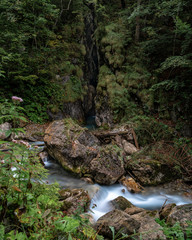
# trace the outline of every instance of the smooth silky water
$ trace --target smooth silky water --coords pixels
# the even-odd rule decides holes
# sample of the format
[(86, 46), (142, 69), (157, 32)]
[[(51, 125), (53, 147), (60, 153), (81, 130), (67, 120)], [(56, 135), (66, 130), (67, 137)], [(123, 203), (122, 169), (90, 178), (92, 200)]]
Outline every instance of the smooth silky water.
[(156, 209), (160, 209), (166, 201), (166, 204), (171, 203), (175, 203), (179, 205), (190, 203), (192, 203), (192, 200), (188, 199), (181, 195), (182, 193), (171, 192), (170, 190), (157, 187), (146, 188), (144, 192), (137, 194), (131, 193), (123, 186), (119, 184), (115, 184), (111, 186), (101, 186), (97, 184), (92, 185), (87, 183), (81, 179), (77, 178), (63, 170), (61, 166), (57, 163), (53, 161), (49, 160), (45, 162), (45, 168), (49, 170), (49, 175), (47, 180), (49, 184), (56, 182), (63, 188), (67, 188), (71, 189), (76, 188), (82, 188), (88, 191), (91, 198), (92, 198), (90, 208), (90, 214), (91, 212), (95, 221), (106, 213), (113, 209), (111, 205), (110, 206), (110, 201), (118, 197), (118, 196), (122, 196), (128, 200), (134, 205), (142, 208), (152, 210)]

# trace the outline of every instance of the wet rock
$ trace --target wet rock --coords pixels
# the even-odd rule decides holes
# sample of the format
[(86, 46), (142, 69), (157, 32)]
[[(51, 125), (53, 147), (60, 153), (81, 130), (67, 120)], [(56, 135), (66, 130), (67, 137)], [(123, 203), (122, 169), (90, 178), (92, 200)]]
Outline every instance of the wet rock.
[(71, 189), (73, 190), (68, 189), (62, 190), (61, 189), (59, 193), (60, 195), (62, 205), (61, 207), (61, 211), (66, 211), (68, 215), (69, 214), (80, 213), (87, 211), (90, 203), (90, 198), (87, 191), (86, 191), (82, 189)]
[(119, 181), (120, 183), (126, 187), (128, 191), (135, 193), (137, 193), (141, 192), (141, 188), (139, 184), (137, 184), (133, 178), (129, 177), (127, 178), (123, 176)]
[(88, 89), (87, 94), (84, 98), (84, 100), (83, 105), (85, 110), (85, 114), (88, 114), (94, 107), (94, 98), (96, 94), (96, 90), (94, 86), (90, 85), (88, 85)]
[(6, 135), (6, 132), (11, 129), (11, 124), (7, 122), (6, 122), (2, 124), (0, 124), (0, 140), (4, 140), (8, 138)]
[(171, 211), (168, 216), (167, 221), (167, 223), (172, 224), (170, 225), (174, 225), (177, 221), (178, 222), (184, 227), (187, 227), (188, 225), (187, 221), (192, 221), (192, 204), (187, 204), (185, 205), (175, 206)]
[(90, 163), (90, 168), (92, 175), (94, 179), (97, 183), (102, 184), (110, 185), (115, 183), (124, 173), (124, 163), (122, 157), (122, 150), (116, 146), (110, 144), (99, 149), (99, 153)]
[[(124, 212), (116, 209), (106, 214), (100, 218), (98, 220), (95, 225), (96, 230), (98, 230), (100, 235), (102, 235), (107, 238), (112, 239), (112, 233), (109, 227), (110, 226), (114, 228), (115, 233), (122, 233), (130, 235), (134, 233), (135, 231), (137, 232), (140, 227), (140, 222), (136, 220), (131, 216)], [(127, 239), (129, 238), (125, 238), (123, 239)]]
[(116, 209), (124, 211), (125, 209), (133, 207), (133, 204), (130, 202), (125, 198), (121, 196), (120, 196), (116, 198), (110, 202), (112, 206)]
[(114, 183), (123, 175), (125, 171), (124, 169), (123, 150), (117, 146), (112, 144), (101, 146), (99, 140), (90, 132), (86, 129), (81, 127), (70, 119), (66, 119), (62, 120), (55, 121), (46, 129), (44, 140), (47, 148), (48, 154), (55, 159), (60, 162), (64, 169), (72, 172), (77, 174), (82, 177), (88, 175), (96, 182), (100, 184), (105, 184), (110, 185)]
[(100, 189), (100, 187), (101, 186), (97, 185), (93, 184), (95, 185), (91, 185), (87, 187), (87, 191), (89, 192), (89, 195), (91, 199), (95, 196)]

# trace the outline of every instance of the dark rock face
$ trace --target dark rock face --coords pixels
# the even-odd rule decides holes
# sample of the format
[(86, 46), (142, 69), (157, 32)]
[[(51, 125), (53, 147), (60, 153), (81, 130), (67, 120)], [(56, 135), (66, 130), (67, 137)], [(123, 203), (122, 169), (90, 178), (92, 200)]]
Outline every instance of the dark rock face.
[(108, 103), (109, 101), (108, 97), (106, 96), (103, 97), (102, 100), (100, 98), (102, 97), (97, 94), (96, 98), (95, 99), (96, 103), (96, 107), (98, 103), (98, 102), (102, 102), (102, 104), (99, 108), (97, 107), (96, 110), (96, 119), (95, 119), (97, 126), (109, 126), (109, 127), (113, 126), (113, 117), (112, 110), (110, 108)]
[(116, 209), (106, 214), (100, 218), (99, 219), (96, 224), (95, 226), (96, 230), (99, 230), (100, 229), (99, 233), (105, 237), (112, 239), (112, 233), (109, 227), (109, 226), (114, 227), (115, 233), (119, 232), (130, 235), (131, 234), (132, 234), (139, 229), (140, 226), (140, 222), (136, 220), (126, 213), (122, 211)]
[(48, 110), (48, 114), (51, 120), (63, 120), (61, 119), (66, 118), (70, 117), (79, 121), (79, 122), (83, 122), (85, 119), (84, 110), (82, 105), (82, 101), (80, 100), (76, 100), (78, 101), (70, 102), (65, 102), (64, 101), (62, 110), (60, 110), (54, 113), (52, 111)]
[(85, 0), (84, 3), (88, 8), (88, 12), (84, 19), (85, 29), (85, 36), (84, 43), (86, 47), (86, 54), (85, 59), (87, 64), (86, 65), (84, 73), (85, 73), (85, 78), (88, 80), (89, 84), (95, 87), (97, 86), (97, 80), (99, 69), (98, 70), (99, 64), (99, 59), (97, 46), (95, 38), (93, 37), (96, 29), (97, 27), (94, 3), (87, 3)]
[(76, 119), (80, 122), (83, 122), (85, 119), (84, 110), (82, 105), (82, 101), (81, 100), (77, 100), (79, 101), (71, 102), (63, 103), (63, 118), (71, 117), (72, 119)]

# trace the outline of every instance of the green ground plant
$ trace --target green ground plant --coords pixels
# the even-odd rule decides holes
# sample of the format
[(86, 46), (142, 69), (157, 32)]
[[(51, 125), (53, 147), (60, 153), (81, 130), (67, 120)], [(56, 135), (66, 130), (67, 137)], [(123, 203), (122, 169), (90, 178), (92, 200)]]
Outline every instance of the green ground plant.
[[(28, 143), (22, 140), (13, 140), (11, 141), (0, 141), (0, 225), (0, 239), (7, 240), (32, 240), (41, 239), (43, 240), (66, 239), (70, 240), (75, 239), (87, 240), (85, 239), (103, 240), (102, 236), (99, 236), (91, 226), (88, 219), (80, 216), (80, 212), (74, 213), (74, 215), (68, 216), (66, 212), (61, 210), (62, 203), (59, 198), (59, 186), (57, 183), (49, 185), (45, 180), (47, 177), (47, 171), (40, 162), (37, 153), (37, 149), (32, 149)], [(13, 107), (5, 102), (6, 110), (3, 120), (20, 119), (18, 115), (8, 110), (8, 106)], [(16, 110), (20, 110), (17, 105)]]
[(188, 240), (192, 239), (192, 222), (188, 221), (186, 227), (182, 227), (179, 223), (179, 222), (176, 223), (172, 226), (168, 226), (170, 225), (166, 224), (164, 220), (156, 219), (156, 222), (160, 224), (165, 235), (167, 240)]

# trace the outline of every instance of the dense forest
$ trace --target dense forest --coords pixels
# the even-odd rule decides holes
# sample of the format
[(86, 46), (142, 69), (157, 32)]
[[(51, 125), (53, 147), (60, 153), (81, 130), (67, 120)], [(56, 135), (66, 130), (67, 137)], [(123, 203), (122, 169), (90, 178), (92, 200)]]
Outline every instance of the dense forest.
[[(101, 229), (104, 225), (94, 228), (87, 217), (83, 215), (87, 210), (91, 199), (83, 192), (81, 198), (65, 203), (65, 197), (73, 193), (61, 190), (58, 184), (51, 185), (46, 184), (47, 172), (40, 160), (38, 150), (30, 146), (26, 137), (19, 139), (26, 121), (29, 125), (46, 126), (51, 122), (48, 132), (38, 132), (40, 139), (44, 141), (48, 154), (60, 162), (63, 168), (81, 177), (90, 177), (92, 182), (111, 185), (118, 182), (121, 177), (130, 173), (140, 183), (155, 185), (178, 179), (183, 181), (191, 190), (192, 174), (191, 162), (192, 112), (192, 0), (109, 0), (1, 0), (0, 5), (0, 124), (11, 124), (4, 137), (0, 131), (0, 155), (0, 240), (51, 239), (87, 239), (98, 240), (107, 239)], [(162, 226), (164, 239), (192, 239), (191, 233), (192, 225), (181, 225), (177, 223), (168, 226), (163, 219), (156, 221)], [(110, 225), (109, 236), (113, 239), (142, 239), (143, 232), (128, 232), (115, 235), (114, 229)], [(127, 131), (131, 129), (133, 152), (124, 151), (129, 144), (122, 129)], [(84, 128), (89, 117), (94, 117), (96, 129), (94, 134)], [(75, 201), (79, 204), (69, 215), (70, 203)], [(144, 181), (138, 173), (138, 167), (148, 179)], [(102, 172), (103, 168), (112, 178), (108, 181)], [(116, 178), (108, 173), (112, 165), (112, 173), (120, 172)], [(164, 179), (153, 181), (160, 171)], [(117, 137), (116, 132), (121, 133)], [(56, 123), (52, 121), (61, 120)], [(102, 136), (104, 140), (98, 138)]]
[(23, 106), (29, 119), (35, 122), (44, 122), (51, 119), (56, 119), (68, 116), (84, 121), (89, 114), (96, 114), (99, 125), (107, 125), (124, 121), (128, 121), (135, 117), (142, 116), (153, 117), (167, 123), (171, 121), (182, 135), (191, 136), (190, 120), (191, 114), (191, 73), (192, 69), (191, 54), (192, 45), (191, 10), (191, 2), (187, 0), (147, 1), (98, 1), (62, 0), (16, 1), (2, 0), (0, 6), (1, 13), (0, 26), (0, 52), (1, 56), (0, 71), (1, 100), (8, 99), (13, 95), (18, 95), (24, 99)]

